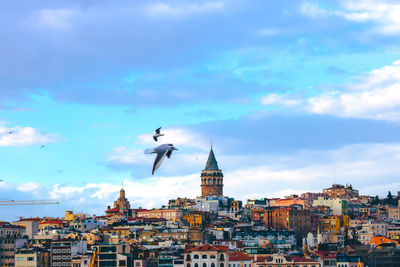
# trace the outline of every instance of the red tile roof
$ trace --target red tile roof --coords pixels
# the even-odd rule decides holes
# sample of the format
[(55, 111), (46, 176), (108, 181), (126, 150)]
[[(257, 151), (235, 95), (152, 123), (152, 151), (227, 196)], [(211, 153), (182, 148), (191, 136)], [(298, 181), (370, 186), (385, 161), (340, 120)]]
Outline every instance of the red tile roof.
[(41, 221), (41, 219), (37, 217), (33, 218), (22, 218), (17, 222), (28, 221)]
[(112, 209), (107, 209), (106, 212), (114, 212), (114, 211), (118, 212), (119, 210), (119, 208), (110, 208)]
[(38, 223), (41, 224), (63, 224), (64, 222), (60, 220), (47, 220), (49, 221), (45, 221)]
[(232, 252), (230, 253), (229, 254), (229, 261), (240, 261), (251, 260), (254, 258), (242, 252)]
[(312, 260), (314, 259), (307, 258), (296, 256), (290, 256), (286, 257), (292, 260), (297, 263), (300, 262), (312, 262), (318, 264), (318, 261)]
[(226, 246), (221, 246), (213, 245), (205, 244), (207, 245), (203, 245), (192, 247), (187, 247), (185, 250), (185, 252), (202, 251), (219, 251), (226, 252), (228, 251), (228, 247)]

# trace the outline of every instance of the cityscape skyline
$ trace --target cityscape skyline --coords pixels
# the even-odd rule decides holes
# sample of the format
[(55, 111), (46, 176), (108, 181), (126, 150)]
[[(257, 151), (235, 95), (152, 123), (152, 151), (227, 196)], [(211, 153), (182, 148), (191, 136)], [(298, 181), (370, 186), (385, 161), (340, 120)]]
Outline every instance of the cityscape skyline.
[[(375, 1), (365, 0), (355, 2), (350, 0), (320, 1), (269, 1), (219, 0), (184, 3), (180, 1), (120, 2), (111, 4), (104, 1), (58, 1), (54, 3), (33, 0), (24, 5), (0, 0), (0, 32), (3, 40), (0, 44), (2, 59), (0, 63), (0, 197), (4, 199), (58, 199), (60, 206), (18, 208), (24, 214), (56, 213), (66, 209), (80, 210), (83, 204), (89, 213), (100, 213), (98, 204), (112, 201), (123, 180), (133, 205), (157, 207), (177, 195), (197, 196), (198, 176), (207, 158), (211, 138), (226, 180), (225, 193), (239, 199), (279, 196), (308, 191), (315, 192), (333, 183), (352, 184), (363, 194), (386, 196), (388, 189), (399, 187), (400, 129), (400, 102), (398, 97), (400, 56), (398, 24), (398, 4), (389, 0), (381, 1), (377, 10)], [(180, 150), (152, 176), (149, 170), (153, 160), (151, 156), (143, 154), (143, 150), (153, 146), (152, 132), (160, 126), (166, 132), (159, 142), (175, 144)], [(0, 211), (10, 217), (20, 216), (20, 212), (1, 207)]]

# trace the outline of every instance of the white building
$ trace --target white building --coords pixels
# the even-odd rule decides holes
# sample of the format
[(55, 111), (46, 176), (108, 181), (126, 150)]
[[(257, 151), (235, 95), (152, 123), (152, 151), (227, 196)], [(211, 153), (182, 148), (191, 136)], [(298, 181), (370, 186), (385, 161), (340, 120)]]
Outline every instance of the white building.
[(224, 246), (220, 246), (210, 245), (202, 245), (186, 249), (184, 253), (184, 266), (187, 267), (228, 267), (229, 258), (228, 257), (228, 247)]
[(332, 215), (343, 215), (347, 213), (347, 202), (348, 201), (337, 198), (318, 197), (318, 199), (313, 201), (312, 206), (315, 207), (321, 206), (325, 206), (330, 208), (332, 212)]

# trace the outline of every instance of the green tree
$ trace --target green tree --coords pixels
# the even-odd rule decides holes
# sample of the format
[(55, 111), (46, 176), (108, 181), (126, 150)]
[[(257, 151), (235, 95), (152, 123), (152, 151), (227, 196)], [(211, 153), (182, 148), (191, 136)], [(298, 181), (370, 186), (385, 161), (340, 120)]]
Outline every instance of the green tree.
[(352, 237), (351, 240), (351, 244), (361, 244), (361, 242), (359, 240), (359, 235), (357, 231), (355, 231), (357, 230), (353, 228), (351, 233)]
[(392, 205), (393, 203), (393, 197), (390, 191), (388, 191), (387, 200), (387, 204)]
[(379, 205), (380, 204), (380, 200), (378, 195), (377, 194), (373, 200), (372, 200), (371, 204), (374, 205)]

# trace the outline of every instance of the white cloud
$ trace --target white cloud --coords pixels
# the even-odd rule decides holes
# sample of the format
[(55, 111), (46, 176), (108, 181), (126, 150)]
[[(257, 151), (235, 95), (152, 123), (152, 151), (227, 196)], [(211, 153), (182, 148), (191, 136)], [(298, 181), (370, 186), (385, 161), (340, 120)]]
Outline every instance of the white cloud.
[(329, 14), (329, 12), (321, 8), (314, 4), (308, 2), (304, 2), (301, 7), (301, 12), (306, 15), (312, 17), (317, 17)]
[(258, 30), (258, 34), (264, 36), (271, 36), (279, 34), (281, 31), (279, 29), (273, 28), (263, 28)]
[(36, 13), (33, 23), (39, 28), (49, 29), (56, 30), (61, 30), (70, 29), (79, 12), (78, 10), (68, 9), (42, 9)]
[(26, 127), (16, 126), (11, 128), (4, 126), (4, 123), (0, 123), (0, 146), (24, 146), (36, 144), (40, 144), (41, 145), (55, 142), (59, 139), (57, 135), (53, 134), (44, 134), (40, 133), (37, 129), (30, 127)]
[(400, 120), (400, 61), (396, 61), (391, 65), (378, 69), (372, 71), (364, 77), (360, 78), (358, 83), (347, 85), (342, 92), (331, 94), (325, 94), (308, 99), (308, 110), (313, 113), (322, 114), (328, 114), (346, 117), (351, 117), (398, 121)]
[(301, 11), (304, 14), (311, 17), (318, 17), (330, 15), (342, 17), (346, 19), (360, 23), (368, 22), (372, 22), (373, 25), (370, 31), (375, 33), (391, 35), (400, 33), (400, 4), (392, 1), (361, 0), (343, 0), (338, 3), (341, 5), (341, 9), (333, 10), (326, 10), (314, 4), (307, 2), (303, 3)]
[(148, 13), (155, 15), (187, 15), (212, 11), (224, 9), (224, 4), (221, 2), (206, 2), (197, 4), (193, 3), (189, 3), (169, 4), (159, 2), (161, 3), (152, 4), (147, 7)]
[(299, 105), (301, 104), (301, 100), (293, 98), (289, 98), (289, 97), (285, 95), (269, 94), (268, 95), (261, 97), (260, 102), (263, 105), (275, 105), (294, 106)]
[(147, 164), (151, 162), (153, 160), (147, 155), (145, 155), (143, 150), (137, 149), (130, 149), (124, 146), (122, 146), (114, 149), (110, 156), (108, 158), (109, 161), (120, 164)]
[(396, 34), (400, 33), (400, 3), (398, 3), (383, 1), (379, 2), (371, 0), (367, 0), (357, 1), (351, 0), (349, 1), (344, 1), (343, 4), (345, 11), (343, 12), (337, 12), (337, 14), (342, 16), (350, 20), (358, 22), (364, 22), (371, 21), (375, 23), (373, 30), (380, 33), (385, 34)]
[(17, 190), (24, 192), (36, 191), (41, 188), (41, 185), (37, 183), (31, 182), (25, 184), (21, 184), (17, 186)]

